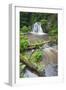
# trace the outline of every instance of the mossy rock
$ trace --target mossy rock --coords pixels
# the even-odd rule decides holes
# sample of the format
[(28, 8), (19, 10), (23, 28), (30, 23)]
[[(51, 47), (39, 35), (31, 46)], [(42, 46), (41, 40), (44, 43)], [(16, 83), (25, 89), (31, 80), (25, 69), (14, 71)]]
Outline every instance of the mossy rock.
[(39, 49), (38, 49), (34, 51), (30, 59), (30, 60), (34, 62), (38, 62), (42, 61), (43, 55), (43, 51)]
[[(28, 53), (24, 54), (26, 53), (20, 55), (20, 61), (24, 63), (26, 66), (35, 71), (40, 75), (42, 75), (44, 71), (45, 65), (41, 63), (43, 55), (42, 51), (40, 49), (38, 50), (38, 49), (33, 52), (32, 53), (28, 58), (28, 55), (25, 55)], [(37, 54), (37, 52), (38, 52), (38, 53)]]
[(26, 67), (26, 65), (22, 63), (20, 63), (20, 77), (21, 79), (24, 75)]

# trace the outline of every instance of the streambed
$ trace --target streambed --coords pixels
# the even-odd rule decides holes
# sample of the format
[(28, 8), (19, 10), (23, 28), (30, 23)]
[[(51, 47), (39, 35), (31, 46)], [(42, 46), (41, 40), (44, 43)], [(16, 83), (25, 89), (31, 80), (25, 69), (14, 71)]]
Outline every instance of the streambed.
[[(58, 74), (58, 66), (57, 55), (58, 51), (57, 50), (57, 46), (51, 46), (53, 47), (47, 46), (45, 45), (43, 50), (44, 52), (44, 56), (42, 62), (41, 60), (41, 64), (44, 64), (45, 66), (44, 71), (44, 75), (40, 75), (42, 76), (46, 76), (44, 77), (51, 76), (57, 76)], [(30, 69), (28, 68), (26, 68), (24, 73), (24, 77), (39, 77), (39, 75)], [(31, 52), (33, 51), (31, 51), (26, 52), (30, 55), (31, 55)]]

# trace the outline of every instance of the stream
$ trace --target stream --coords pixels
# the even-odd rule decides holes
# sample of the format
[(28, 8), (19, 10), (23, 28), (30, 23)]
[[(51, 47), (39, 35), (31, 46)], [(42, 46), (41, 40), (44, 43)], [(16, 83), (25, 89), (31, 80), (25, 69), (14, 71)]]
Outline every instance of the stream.
[[(58, 68), (57, 55), (57, 46), (51, 46), (53, 47), (47, 46), (45, 45), (43, 50), (44, 52), (44, 59), (42, 60), (42, 64), (43, 62), (46, 67), (45, 68), (45, 75), (43, 76), (47, 77), (52, 76), (57, 76), (58, 74)], [(26, 68), (24, 75), (24, 77), (39, 77), (37, 74)]]
[[(41, 63), (43, 63), (45, 65), (44, 72), (45, 72), (44, 75), (46, 77), (53, 76), (57, 76), (58, 74), (58, 59), (57, 61), (58, 57), (57, 54), (58, 56), (58, 46), (56, 45), (51, 46), (47, 44), (46, 44), (42, 47), (43, 53), (44, 51), (44, 55), (43, 59)], [(28, 36), (29, 43), (31, 41), (36, 41), (40, 39), (41, 40), (42, 39), (46, 41), (48, 40), (48, 36), (47, 33), (44, 33), (41, 26), (41, 23), (37, 22), (33, 25), (32, 32), (31, 32), (27, 34)], [(24, 75), (24, 77), (39, 77), (37, 74), (26, 68)], [(31, 52), (28, 51), (28, 52), (31, 56)]]

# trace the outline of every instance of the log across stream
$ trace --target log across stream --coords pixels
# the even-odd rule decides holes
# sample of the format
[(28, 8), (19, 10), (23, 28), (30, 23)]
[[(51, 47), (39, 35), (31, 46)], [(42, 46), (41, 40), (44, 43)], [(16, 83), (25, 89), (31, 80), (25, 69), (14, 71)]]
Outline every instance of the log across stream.
[[(38, 70), (38, 67), (34, 65), (34, 64), (29, 61), (27, 58), (25, 58), (23, 55), (20, 55), (20, 61), (26, 65), (28, 69), (27, 72), (30, 73), (29, 71), (31, 71), (32, 73), (35, 73), (35, 75), (37, 75), (37, 76), (50, 76), (50, 75), (52, 76), (52, 75), (54, 76), (54, 75), (57, 75), (58, 72), (57, 72), (58, 71), (57, 69), (59, 68), (55, 68), (55, 66), (57, 66), (58, 65), (58, 61), (57, 58), (58, 57), (57, 54), (59, 53), (57, 51), (55, 48), (49, 47), (42, 50), (44, 51), (44, 57), (43, 60), (41, 61), (41, 64), (44, 64), (45, 65), (44, 68), (41, 69), (41, 70)], [(49, 68), (49, 69), (46, 69)], [(49, 70), (51, 70), (49, 71)], [(52, 71), (50, 72), (50, 71)], [(54, 68), (54, 69), (53, 68)], [(56, 69), (56, 70), (55, 69)], [(28, 70), (29, 70), (29, 71)], [(50, 73), (50, 74), (49, 73)]]
[[(58, 55), (57, 57), (58, 53), (58, 49), (54, 48), (57, 47), (57, 44), (55, 44), (56, 40), (52, 39), (54, 40), (49, 39), (48, 35), (42, 36), (38, 36), (30, 34), (26, 35), (28, 36), (29, 45), (28, 46), (25, 50), (26, 53), (26, 51), (30, 54), (30, 58), (33, 50), (35, 51), (37, 49), (42, 49), (43, 53), (44, 53), (42, 61), (38, 64), (40, 64), (40, 66), (37, 64), (30, 61), (29, 58), (25, 57), (24, 56), (20, 51), (20, 63), (24, 63), (22, 64), (26, 65), (26, 69), (24, 74), (26, 78), (28, 75), (28, 77), (32, 77), (33, 75), (33, 77), (44, 76), (55, 76), (59, 73), (57, 72), (58, 70), (58, 66), (57, 68), (58, 64)], [(20, 38), (22, 39), (23, 38), (21, 34)], [(55, 45), (56, 46), (53, 45), (54, 43)], [(43, 68), (40, 68), (41, 67)]]

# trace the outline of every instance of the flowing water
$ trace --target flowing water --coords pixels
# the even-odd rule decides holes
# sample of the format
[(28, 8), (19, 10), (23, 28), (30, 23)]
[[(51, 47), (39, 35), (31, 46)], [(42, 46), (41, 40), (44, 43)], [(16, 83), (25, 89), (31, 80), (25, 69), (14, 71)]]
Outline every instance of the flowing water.
[(36, 22), (36, 24), (35, 22), (32, 28), (32, 32), (28, 33), (28, 37), (29, 41), (36, 40), (34, 41), (38, 40), (42, 40), (40, 39), (47, 40), (48, 40), (48, 34), (43, 32), (43, 30), (41, 26), (41, 23), (40, 22)]
[[(49, 76), (57, 76), (58, 74), (58, 67), (57, 54), (58, 53), (57, 50), (57, 46), (51, 47), (45, 45), (44, 50), (43, 48), (44, 54), (44, 55), (43, 59), (41, 63), (43, 64), (44, 62), (45, 68), (45, 72), (44, 76), (48, 77)], [(40, 77), (35, 73), (33, 72), (28, 69), (26, 69), (24, 76), (25, 77)]]
[(32, 72), (28, 69), (26, 69), (24, 76), (25, 77), (29, 77), (27, 78), (32, 77), (38, 77), (38, 75)]
[(34, 25), (32, 30), (34, 31), (32, 32), (39, 33), (43, 33), (42, 26), (41, 28), (41, 23), (37, 23), (37, 21)]
[(33, 26), (31, 34), (32, 33), (38, 35), (43, 35), (47, 33), (44, 33), (42, 29), (41, 24), (40, 22), (36, 22)]

